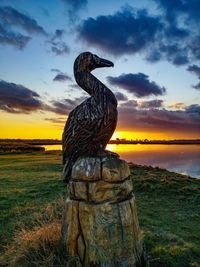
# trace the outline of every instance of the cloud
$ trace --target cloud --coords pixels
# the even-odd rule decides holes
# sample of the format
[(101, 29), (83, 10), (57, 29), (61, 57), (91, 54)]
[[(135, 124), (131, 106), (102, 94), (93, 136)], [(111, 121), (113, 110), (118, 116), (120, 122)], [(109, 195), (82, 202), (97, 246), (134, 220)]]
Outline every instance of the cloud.
[(68, 15), (71, 21), (72, 22), (76, 21), (78, 18), (78, 13), (87, 6), (88, 0), (62, 0), (63, 4), (64, 2), (66, 6), (68, 11)]
[(190, 65), (190, 67), (189, 65), (187, 69), (190, 73), (191, 72), (198, 76), (199, 79), (200, 77), (200, 67), (199, 67), (196, 65)]
[(51, 48), (51, 50), (55, 55), (59, 56), (64, 54), (68, 54), (70, 51), (69, 47), (63, 42), (54, 42)]
[(177, 17), (182, 16), (180, 17), (186, 16), (187, 21), (188, 20), (191, 20), (197, 22), (200, 20), (199, 14), (199, 10), (200, 6), (199, 0), (192, 0), (188, 1), (180, 0), (167, 0), (169, 1), (163, 0), (154, 0), (159, 6), (161, 9), (165, 11), (165, 15), (168, 21), (172, 21), (177, 20)]
[(68, 115), (70, 111), (82, 102), (88, 97), (84, 96), (78, 97), (74, 99), (54, 100), (51, 101), (47, 104), (42, 100), (39, 94), (34, 91), (27, 88), (22, 85), (11, 83), (1, 80), (0, 81), (0, 110), (10, 113), (20, 113), (29, 114), (32, 112), (40, 110), (45, 111), (52, 112), (56, 114), (64, 115)]
[(50, 15), (49, 12), (46, 8), (42, 7), (40, 7), (40, 8), (42, 12), (42, 14), (43, 14), (47, 17), (51, 16)]
[(200, 106), (198, 105), (187, 106), (186, 110), (181, 110), (171, 111), (164, 109), (147, 109), (149, 110), (142, 109), (138, 109), (134, 107), (131, 109), (124, 106), (118, 108), (119, 114), (118, 126), (120, 130), (141, 131), (154, 131), (167, 132), (165, 131), (177, 132), (194, 133), (194, 132), (198, 134), (200, 130)]
[(62, 82), (68, 81), (72, 81), (72, 78), (68, 75), (65, 73), (64, 73), (58, 69), (54, 68), (51, 69), (52, 72), (56, 72), (57, 73), (55, 77), (54, 76), (53, 81)]
[(200, 120), (200, 105), (196, 104), (192, 104), (192, 105), (186, 107), (186, 112), (192, 114), (196, 115)]
[(70, 51), (70, 49), (68, 45), (66, 45), (64, 41), (62, 41), (63, 36), (65, 32), (65, 31), (61, 29), (57, 29), (53, 35), (48, 42), (51, 46), (51, 53), (52, 51), (55, 55), (59, 56), (64, 54), (68, 54)]
[(88, 2), (87, 0), (62, 0), (63, 2), (73, 10), (78, 10), (86, 6)]
[(200, 89), (200, 82), (198, 83), (197, 84), (192, 86), (194, 88), (198, 90)]
[(31, 39), (31, 37), (16, 31), (16, 28), (21, 29), (25, 31), (29, 34), (41, 34), (45, 36), (47, 36), (47, 34), (43, 27), (38, 24), (36, 20), (32, 18), (27, 15), (20, 12), (12, 7), (8, 6), (4, 6), (0, 7), (0, 44), (3, 45), (10, 45), (20, 50), (23, 50)]
[(156, 99), (154, 100), (145, 101), (141, 101), (138, 103), (138, 107), (142, 109), (145, 109), (158, 108), (162, 107), (163, 103), (163, 100)]
[(78, 97), (80, 98), (70, 99), (65, 99), (61, 101), (53, 101), (51, 102), (52, 104), (51, 108), (48, 110), (57, 114), (64, 115), (68, 115), (71, 110), (72, 110), (78, 105), (86, 99), (88, 97)]
[(127, 96), (120, 92), (116, 92), (115, 95), (118, 101), (127, 101), (128, 100)]
[(25, 48), (28, 43), (31, 39), (31, 37), (23, 35), (19, 33), (15, 33), (6, 29), (0, 24), (0, 44), (3, 45), (9, 45), (13, 46), (18, 49), (21, 50)]
[(178, 109), (178, 110), (181, 109), (185, 109), (186, 105), (184, 103), (178, 102), (180, 103), (174, 103), (169, 106), (169, 108)]
[[(199, 47), (200, 39), (200, 35), (195, 36), (195, 33), (193, 38), (192, 38), (188, 44), (188, 46), (193, 56), (193, 58), (199, 61), (200, 59), (200, 45)], [(198, 28), (197, 31), (198, 33)]]
[[(81, 89), (78, 84), (77, 84), (73, 83), (75, 84), (70, 84), (69, 86), (72, 91), (75, 89), (81, 90), (79, 89)], [(86, 91), (82, 92), (87, 95), (88, 94), (84, 92)]]
[(4, 23), (4, 25), (15, 26), (22, 28), (22, 29), (31, 34), (41, 34), (46, 36), (47, 34), (43, 27), (38, 24), (36, 20), (20, 12), (12, 7), (8, 6), (3, 6), (5, 7), (0, 7), (0, 21)]
[[(194, 60), (200, 60), (200, 49), (199, 45), (200, 41), (199, 30), (199, 22), (200, 18), (199, 14), (200, 4), (199, 0), (193, 0), (189, 1), (181, 0), (168, 0), (170, 1), (162, 0), (154, 0), (158, 5), (162, 13), (163, 17), (162, 21), (163, 21), (165, 25), (162, 38), (157, 42), (153, 50), (161, 52), (162, 56), (161, 58), (168, 60), (176, 65), (183, 65)], [(168, 46), (172, 44), (178, 48), (177, 60), (172, 58), (175, 57), (175, 54), (171, 55), (170, 54), (162, 53), (161, 47), (163, 44)], [(170, 57), (167, 56), (170, 55)]]
[(145, 10), (141, 10), (134, 13), (130, 6), (129, 9), (125, 8), (118, 12), (112, 15), (104, 16), (99, 16), (95, 19), (91, 17), (83, 21), (83, 23), (79, 26), (78, 31), (78, 36), (89, 44), (117, 56), (127, 54), (132, 54), (143, 51), (151, 44), (153, 44), (156, 39), (158, 31), (159, 33), (163, 27), (159, 17), (149, 16)]
[(64, 124), (66, 122), (66, 118), (58, 117), (60, 118), (45, 118), (45, 121), (47, 121), (57, 124)]
[(29, 112), (40, 110), (44, 108), (42, 101), (40, 99), (40, 95), (35, 92), (27, 88), (22, 85), (11, 83), (1, 80), (0, 83), (0, 109), (7, 112), (12, 113), (31, 113)]
[[(200, 81), (200, 67), (199, 67), (196, 65), (190, 65), (192, 66), (188, 66), (187, 70), (192, 73), (196, 75), (199, 79)], [(192, 87), (196, 89), (200, 89), (200, 82), (198, 83), (197, 84), (192, 86)]]
[(125, 102), (121, 104), (120, 103), (120, 108), (130, 109), (134, 109), (138, 106), (138, 102), (135, 100), (129, 100)]
[(198, 23), (194, 23), (194, 19), (198, 20), (200, 16), (196, 14), (200, 7), (200, 3), (199, 0), (192, 0), (192, 3), (184, 4), (188, 1), (174, 0), (167, 1), (163, 0), (154, 0), (161, 7), (161, 12), (159, 16), (148, 14), (146, 10), (135, 10), (129, 6), (128, 7), (124, 7), (119, 11), (111, 15), (106, 15), (98, 16), (95, 18), (90, 17), (82, 21), (77, 30), (79, 38), (86, 42), (90, 46), (94, 47), (94, 46), (115, 56), (138, 54), (143, 55), (146, 60), (152, 63), (162, 60), (166, 60), (177, 66), (185, 65), (195, 60), (200, 60), (200, 49), (199, 45), (200, 41), (200, 37), (198, 27)]
[(151, 109), (158, 108), (162, 107), (163, 103), (163, 100), (159, 100), (155, 99), (156, 100), (143, 101), (129, 100), (125, 102), (120, 104), (119, 108), (133, 109), (137, 108), (138, 110), (141, 109)]
[(189, 63), (190, 59), (189, 53), (190, 54), (188, 46), (185, 43), (183, 39), (185, 38), (179, 38), (178, 42), (177, 40), (176, 42), (174, 38), (169, 38), (169, 36), (165, 32), (166, 36), (162, 38), (164, 39), (157, 39), (157, 41), (154, 46), (150, 47), (146, 57), (147, 61), (151, 62), (152, 63), (159, 61), (163, 59), (168, 61), (172, 63), (177, 66), (184, 65), (188, 63)]
[(70, 78), (67, 74), (61, 73), (57, 74), (54, 78), (53, 81), (63, 82), (67, 81), (71, 81), (72, 80), (71, 77)]
[(52, 68), (51, 70), (52, 72), (61, 73), (61, 71), (60, 70), (56, 68)]
[(51, 39), (52, 43), (55, 39), (62, 39), (63, 36), (65, 32), (63, 29), (56, 29), (54, 34)]
[(149, 81), (149, 76), (144, 74), (145, 73), (140, 73), (134, 74), (130, 73), (128, 74), (122, 74), (118, 77), (114, 77), (108, 76), (107, 79), (110, 84), (115, 85), (118, 87), (122, 88), (128, 92), (133, 94), (137, 96), (138, 97), (143, 97), (153, 95), (158, 96), (156, 95), (161, 95), (165, 94), (166, 90), (165, 87), (162, 87), (157, 84), (153, 81)]

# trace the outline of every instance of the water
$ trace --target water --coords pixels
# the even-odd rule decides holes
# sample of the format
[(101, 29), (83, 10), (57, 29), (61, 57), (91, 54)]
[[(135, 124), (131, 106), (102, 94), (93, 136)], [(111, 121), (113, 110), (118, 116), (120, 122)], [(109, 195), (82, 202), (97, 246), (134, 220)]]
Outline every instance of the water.
[[(108, 144), (107, 149), (112, 151), (118, 153), (122, 159), (124, 159), (129, 162), (133, 162), (135, 164), (156, 166), (172, 171), (183, 174), (190, 175), (190, 176), (200, 178), (200, 145), (152, 145), (132, 144), (121, 145)], [(45, 146), (45, 150), (60, 150), (62, 149), (61, 145), (49, 145)]]

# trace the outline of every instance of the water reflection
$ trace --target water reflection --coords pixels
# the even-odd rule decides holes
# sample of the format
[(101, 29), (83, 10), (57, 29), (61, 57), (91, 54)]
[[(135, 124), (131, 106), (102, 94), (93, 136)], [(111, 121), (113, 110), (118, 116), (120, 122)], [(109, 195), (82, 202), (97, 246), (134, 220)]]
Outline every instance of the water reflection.
[(45, 148), (45, 151), (54, 150), (62, 150), (62, 145), (43, 145), (45, 146), (41, 146)]
[[(117, 145), (111, 144), (107, 146), (107, 149), (112, 151), (118, 153), (122, 159), (124, 159), (129, 162), (132, 162), (136, 164), (156, 166), (170, 170), (176, 172), (189, 175), (193, 177), (197, 177), (200, 178), (200, 146), (198, 145), (149, 145), (145, 144), (145, 145), (140, 144), (134, 145), (130, 144), (122, 145)], [(60, 150), (62, 149), (61, 145), (51, 145), (47, 146), (44, 146), (46, 150)]]
[(144, 145), (138, 144), (136, 145), (108, 145), (106, 148), (120, 154), (121, 158), (122, 158), (129, 162), (130, 161), (136, 164), (156, 166), (170, 170), (176, 172), (189, 175), (193, 177), (200, 177), (200, 145)]

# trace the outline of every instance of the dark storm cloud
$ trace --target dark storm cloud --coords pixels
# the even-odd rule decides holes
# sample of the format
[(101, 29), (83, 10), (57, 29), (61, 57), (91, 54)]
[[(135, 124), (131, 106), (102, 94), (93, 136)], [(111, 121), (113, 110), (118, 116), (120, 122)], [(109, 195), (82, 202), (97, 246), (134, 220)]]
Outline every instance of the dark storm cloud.
[(115, 95), (118, 101), (127, 101), (128, 100), (127, 96), (120, 92), (116, 92)]
[(180, 0), (154, 0), (165, 12), (166, 18), (169, 20), (167, 21), (172, 21), (176, 20), (178, 16), (186, 16), (187, 20), (198, 21), (200, 20), (199, 12), (200, 4), (199, 0), (192, 0), (188, 1)]
[(200, 77), (200, 67), (196, 65), (190, 65), (190, 67), (189, 65), (187, 69), (190, 73), (191, 72), (198, 76), (199, 79)]
[(145, 109), (158, 108), (162, 107), (163, 103), (163, 100), (156, 99), (154, 100), (144, 101), (140, 101), (138, 105), (140, 107), (138, 108)]
[(61, 73), (57, 74), (54, 78), (53, 81), (63, 82), (67, 81), (71, 81), (72, 80), (71, 77), (70, 78), (67, 74)]
[(0, 21), (4, 23), (6, 25), (13, 26), (17, 26), (32, 34), (33, 33), (47, 35), (47, 34), (43, 27), (38, 24), (36, 20), (32, 18), (27, 15), (22, 13), (15, 9), (9, 6), (3, 6), (5, 7), (0, 7)]
[[(170, 0), (169, 2), (164, 0), (155, 0), (162, 8), (162, 14), (159, 16), (151, 16), (144, 10), (140, 10), (134, 11), (131, 7), (122, 9), (112, 15), (105, 15), (94, 18), (91, 17), (84, 20), (82, 22), (78, 28), (78, 37), (86, 42), (90, 45), (99, 48), (116, 56), (120, 56), (130, 54), (134, 54), (138, 53), (143, 54), (146, 60), (152, 63), (162, 60), (166, 60), (177, 66), (188, 64), (191, 61), (200, 59), (200, 38), (199, 34), (198, 23), (193, 23), (194, 19), (198, 20), (200, 16), (196, 14), (199, 12), (200, 6), (200, 2), (193, 0), (190, 7), (190, 1), (185, 5), (186, 1)], [(179, 14), (185, 15), (179, 17)], [(176, 13), (178, 17), (176, 18)]]
[(200, 89), (200, 82), (198, 83), (197, 84), (192, 86), (194, 88), (198, 90)]
[(137, 109), (133, 107), (132, 109), (125, 107), (119, 107), (119, 114), (118, 127), (122, 130), (124, 129), (134, 131), (167, 131), (167, 130), (172, 132), (183, 131), (188, 133), (190, 132), (194, 132), (198, 133), (200, 130), (200, 122), (199, 105), (195, 105), (194, 108), (193, 105), (182, 111), (181, 110), (171, 111), (164, 109), (147, 109), (149, 110), (141, 109)]
[(187, 107), (186, 108), (186, 112), (192, 114), (194, 114), (199, 117), (200, 120), (200, 105), (196, 104), (193, 104)]
[[(187, 70), (192, 73), (196, 75), (199, 79), (200, 81), (200, 67), (199, 67), (196, 65), (192, 65), (188, 67)], [(191, 86), (196, 89), (200, 89), (200, 82), (196, 83), (198, 84)]]
[(127, 74), (122, 74), (118, 77), (114, 77), (108, 76), (107, 79), (110, 84), (114, 85), (123, 89), (130, 93), (134, 94), (138, 97), (143, 97), (153, 95), (161, 95), (165, 94), (166, 90), (165, 87), (160, 86), (154, 82), (149, 80), (149, 76), (144, 74), (145, 73), (140, 73), (134, 74), (131, 73)]
[(112, 15), (104, 16), (99, 16), (95, 19), (91, 17), (83, 21), (82, 25), (78, 29), (79, 37), (84, 40), (88, 43), (92, 45), (100, 48), (114, 55), (118, 55), (129, 54), (139, 52), (145, 49), (149, 44), (153, 44), (156, 38), (157, 33), (161, 31), (162, 27), (162, 23), (160, 22), (160, 18), (156, 17), (149, 16), (145, 10), (141, 10), (137, 12), (133, 12), (127, 8), (121, 11), (116, 13)]
[(38, 110), (43, 109), (43, 104), (41, 100), (40, 101), (40, 96), (35, 92), (27, 88), (22, 85), (11, 83), (1, 80), (0, 83), (0, 109), (11, 113), (30, 113), (30, 112)]
[[(188, 46), (192, 55), (193, 55), (193, 58), (199, 61), (200, 59), (200, 35), (196, 35), (198, 36), (194, 36), (189, 43)], [(198, 32), (199, 32), (198, 28), (197, 31)]]
[[(199, 17), (200, 1), (198, 0), (193, 0), (189, 1), (181, 0), (168, 0), (170, 1), (162, 0), (154, 0), (159, 6), (163, 13), (163, 20), (165, 24), (162, 37), (159, 41), (158, 39), (156, 45), (154, 48), (155, 51), (160, 51), (163, 59), (167, 59), (168, 60), (176, 65), (183, 65), (194, 60), (200, 60), (200, 48), (199, 44), (200, 42), (199, 29), (199, 25), (200, 15)], [(174, 55), (166, 52), (162, 53), (161, 47), (163, 44), (168, 46), (172, 44), (177, 46), (178, 56), (174, 58)]]
[(0, 24), (0, 44), (3, 45), (9, 45), (13, 46), (18, 49), (21, 50), (25, 48), (25, 47), (31, 39), (31, 37), (23, 35), (19, 33), (15, 33), (11, 31), (10, 31), (5, 28)]

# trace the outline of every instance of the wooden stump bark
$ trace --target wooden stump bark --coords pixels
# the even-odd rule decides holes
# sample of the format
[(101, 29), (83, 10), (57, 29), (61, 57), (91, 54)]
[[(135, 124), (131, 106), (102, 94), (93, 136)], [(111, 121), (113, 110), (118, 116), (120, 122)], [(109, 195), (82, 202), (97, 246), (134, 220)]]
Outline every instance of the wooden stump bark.
[(136, 209), (135, 198), (133, 192), (132, 182), (130, 178), (130, 171), (127, 163), (116, 157), (89, 157), (79, 158), (74, 165), (72, 171), (72, 179), (70, 182), (70, 195), (66, 202), (62, 227), (62, 238), (67, 250), (66, 253), (71, 256), (78, 256), (83, 267), (128, 267), (145, 266), (144, 258), (142, 234), (139, 227)]

